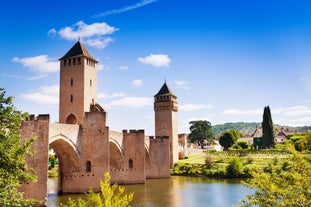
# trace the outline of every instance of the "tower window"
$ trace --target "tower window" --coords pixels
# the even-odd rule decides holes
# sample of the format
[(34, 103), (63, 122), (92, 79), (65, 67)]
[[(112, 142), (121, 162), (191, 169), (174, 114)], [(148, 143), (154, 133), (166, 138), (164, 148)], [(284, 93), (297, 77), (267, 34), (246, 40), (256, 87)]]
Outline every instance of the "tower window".
[(70, 80), (70, 84), (72, 87), (73, 83), (73, 79)]
[(70, 102), (73, 102), (73, 95), (71, 95), (70, 98)]
[(81, 63), (81, 58), (79, 56), (77, 59), (77, 64), (80, 65)]
[(64, 66), (68, 65), (67, 64), (67, 60), (64, 60), (63, 63)]
[(90, 79), (90, 86), (92, 86), (92, 79)]
[(68, 64), (70, 67), (71, 63), (71, 59), (68, 59)]
[(73, 61), (73, 65), (76, 65), (76, 59), (74, 57)]
[(130, 158), (128, 162), (129, 168), (133, 168), (133, 160), (131, 159)]
[(91, 172), (91, 161), (87, 161), (86, 164), (86, 172)]

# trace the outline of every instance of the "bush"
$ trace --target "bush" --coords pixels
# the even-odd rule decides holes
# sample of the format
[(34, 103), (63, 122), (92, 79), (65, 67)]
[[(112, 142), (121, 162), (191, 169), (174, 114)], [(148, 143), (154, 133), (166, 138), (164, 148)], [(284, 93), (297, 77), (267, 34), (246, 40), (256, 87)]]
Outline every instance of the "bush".
[(242, 150), (242, 147), (237, 144), (233, 144), (229, 149), (230, 150)]
[(205, 163), (209, 169), (210, 168), (213, 166), (213, 160), (211, 156), (209, 155), (207, 155), (205, 159)]
[(69, 198), (69, 200), (67, 204), (60, 204), (61, 207), (94, 207), (92, 206), (101, 207), (123, 207), (129, 206), (129, 204), (133, 199), (134, 193), (132, 192), (128, 194), (125, 194), (125, 190), (124, 187), (119, 186), (116, 184), (111, 185), (110, 181), (111, 177), (109, 173), (105, 173), (105, 179), (104, 181), (100, 180), (101, 193), (96, 193), (92, 190), (91, 190), (87, 193), (87, 197), (85, 200), (80, 198), (76, 200)]
[(231, 178), (237, 178), (241, 176), (242, 172), (242, 168), (243, 166), (241, 161), (238, 157), (234, 157), (229, 160), (229, 164), (226, 169), (226, 175)]
[(244, 140), (240, 140), (238, 141), (237, 141), (236, 145), (240, 146), (242, 149), (250, 149), (251, 147), (248, 141)]

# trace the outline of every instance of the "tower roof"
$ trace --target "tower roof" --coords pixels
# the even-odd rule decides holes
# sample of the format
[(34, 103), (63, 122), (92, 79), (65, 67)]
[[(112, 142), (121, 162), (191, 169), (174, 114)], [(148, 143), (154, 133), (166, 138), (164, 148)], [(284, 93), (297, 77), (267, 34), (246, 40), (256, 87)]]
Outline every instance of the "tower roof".
[(97, 62), (88, 51), (83, 44), (79, 41), (77, 41), (77, 42), (65, 55), (61, 58), (60, 59), (60, 60), (72, 57), (80, 56), (84, 56), (96, 61)]
[(159, 91), (155, 96), (163, 95), (168, 94), (173, 96), (176, 97), (166, 83), (167, 82), (165, 82)]

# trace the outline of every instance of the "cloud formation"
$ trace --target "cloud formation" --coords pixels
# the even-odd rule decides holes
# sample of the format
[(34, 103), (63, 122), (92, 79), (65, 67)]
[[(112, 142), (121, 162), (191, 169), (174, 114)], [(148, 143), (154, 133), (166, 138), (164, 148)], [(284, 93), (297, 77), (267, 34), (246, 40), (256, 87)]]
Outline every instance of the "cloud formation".
[(119, 66), (118, 69), (123, 70), (128, 70), (130, 68), (127, 66)]
[(58, 33), (61, 37), (69, 41), (76, 40), (79, 38), (85, 42), (85, 44), (90, 45), (88, 46), (99, 48), (97, 49), (102, 49), (112, 42), (113, 42), (113, 38), (112, 38), (106, 35), (110, 35), (119, 30), (119, 29), (109, 25), (107, 23), (103, 22), (96, 23), (90, 24), (89, 25), (83, 22), (84, 21), (80, 21), (71, 26), (69, 26), (62, 28), (57, 32), (57, 31), (57, 30), (53, 28), (49, 30), (48, 34), (50, 37), (54, 37), (56, 33)]
[(94, 17), (103, 17), (107, 16), (121, 13), (136, 9), (155, 2), (158, 0), (143, 0), (133, 5), (128, 6), (120, 8), (107, 11), (103, 12), (99, 14), (94, 15)]
[(59, 63), (60, 62), (51, 60), (47, 55), (41, 55), (32, 57), (25, 58), (21, 58), (15, 57), (11, 60), (14, 62), (20, 63), (24, 66), (23, 67), (30, 69), (32, 71), (39, 73), (49, 73), (58, 72), (59, 70)]
[(144, 82), (140, 79), (135, 79), (137, 80), (132, 81), (132, 85), (135, 87), (141, 87), (143, 83)]
[(153, 99), (148, 97), (125, 97), (118, 100), (112, 101), (112, 102), (107, 104), (106, 106), (107, 108), (120, 107), (135, 108), (139, 108), (147, 106), (152, 106), (153, 104)]
[(210, 109), (214, 107), (213, 105), (199, 104), (186, 104), (184, 105), (180, 105), (179, 108), (180, 110), (185, 111), (192, 111), (206, 109)]
[(140, 63), (148, 65), (151, 65), (155, 67), (169, 67), (171, 60), (168, 56), (169, 55), (159, 54), (151, 54), (148, 56), (144, 57), (140, 57), (137, 59)]
[(32, 101), (38, 104), (47, 105), (54, 106), (52, 107), (57, 107), (59, 103), (59, 85), (54, 85), (50, 86), (46, 86), (40, 87), (39, 91), (35, 92), (31, 92), (22, 94), (22, 98), (26, 99), (24, 100)]
[(249, 110), (245, 110), (233, 109), (229, 109), (222, 112), (222, 113), (226, 115), (262, 115), (263, 113), (263, 109)]
[(185, 89), (185, 90), (189, 90), (190, 89), (189, 84), (188, 82), (180, 80), (175, 80), (174, 82), (178, 88)]
[(125, 93), (120, 92), (116, 92), (112, 94), (102, 93), (100, 93), (96, 96), (100, 99), (108, 99), (117, 98), (124, 97), (125, 95)]

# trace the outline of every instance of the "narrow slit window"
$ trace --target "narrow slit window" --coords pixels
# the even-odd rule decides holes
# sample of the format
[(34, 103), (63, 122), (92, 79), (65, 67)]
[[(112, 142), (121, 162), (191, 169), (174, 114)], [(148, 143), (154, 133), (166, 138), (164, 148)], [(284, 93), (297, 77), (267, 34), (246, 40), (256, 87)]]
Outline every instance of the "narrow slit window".
[(131, 159), (130, 158), (128, 162), (129, 168), (133, 168), (133, 160)]
[(87, 161), (86, 164), (86, 172), (91, 172), (91, 161)]
[(71, 95), (70, 98), (70, 102), (73, 102), (73, 95)]
[(73, 79), (70, 80), (70, 85), (73, 86)]

